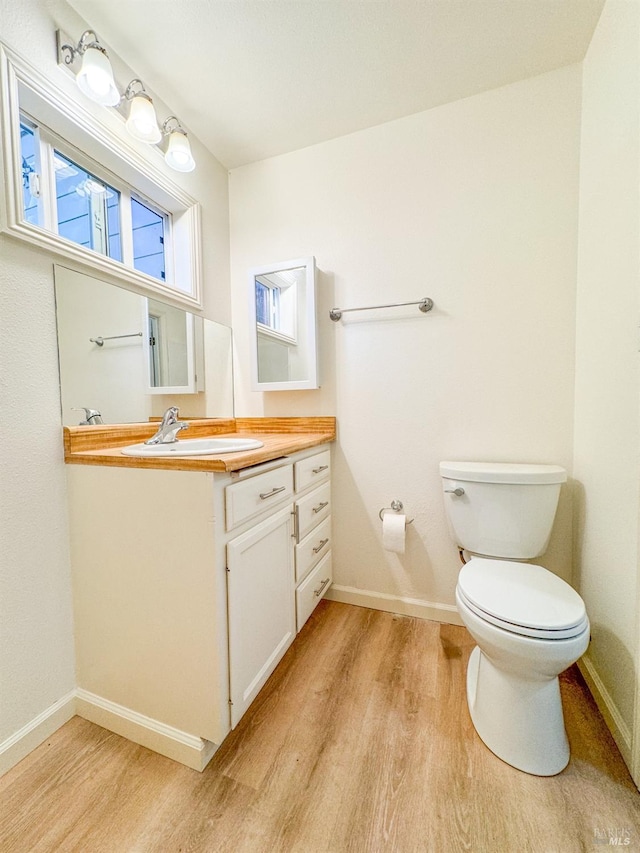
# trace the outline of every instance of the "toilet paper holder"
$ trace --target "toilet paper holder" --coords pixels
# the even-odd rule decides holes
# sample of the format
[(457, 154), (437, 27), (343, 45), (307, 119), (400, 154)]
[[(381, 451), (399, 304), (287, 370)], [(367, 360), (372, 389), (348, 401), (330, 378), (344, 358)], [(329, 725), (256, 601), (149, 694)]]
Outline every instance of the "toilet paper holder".
[[(391, 503), (390, 507), (384, 507), (380, 509), (379, 513), (379, 517), (382, 522), (385, 512), (391, 511), (396, 513), (400, 513), (404, 509), (403, 502), (397, 499), (393, 499)], [(406, 520), (406, 525), (413, 523), (414, 519), (412, 518)]]

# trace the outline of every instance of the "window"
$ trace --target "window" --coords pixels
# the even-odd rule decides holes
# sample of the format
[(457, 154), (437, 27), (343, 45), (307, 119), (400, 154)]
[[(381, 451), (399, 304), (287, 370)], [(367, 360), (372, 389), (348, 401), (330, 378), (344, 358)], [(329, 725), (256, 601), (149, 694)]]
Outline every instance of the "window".
[(38, 73), (27, 61), (0, 43), (0, 169), (7, 178), (0, 200), (0, 230), (49, 252), (82, 265), (126, 287), (170, 297), (191, 310), (201, 308), (201, 237), (200, 204), (184, 189), (190, 178), (169, 173), (160, 150), (143, 150), (129, 139), (116, 121), (95, 115), (83, 102)]
[(36, 137), (33, 129), (25, 123), (20, 122), (21, 168), (24, 218), (32, 224), (39, 224), (40, 218), (38, 200), (39, 195), (38, 170), (36, 155)]
[(120, 193), (116, 189), (82, 168), (59, 151), (54, 149), (53, 154), (56, 194), (56, 210), (57, 230), (59, 235), (71, 241), (122, 262), (120, 231)]
[[(56, 233), (69, 241), (120, 262), (127, 263), (135, 269), (161, 281), (166, 281), (165, 235), (168, 230), (169, 214), (155, 209), (132, 195), (130, 189), (123, 184), (119, 189), (95, 171), (90, 171), (60, 149), (51, 134), (44, 129), (40, 129), (25, 116), (20, 118), (23, 189), (23, 209), (25, 220), (45, 228), (44, 204), (50, 206)], [(46, 162), (50, 154), (52, 162), (55, 190), (55, 199), (42, 198), (41, 187), (48, 185), (37, 161)], [(123, 257), (123, 243), (121, 231), (122, 207), (129, 205), (131, 226), (130, 257)]]
[(165, 253), (164, 249), (165, 237), (165, 217), (132, 196), (131, 203), (133, 246), (133, 264), (136, 269), (146, 273), (158, 279), (165, 280)]

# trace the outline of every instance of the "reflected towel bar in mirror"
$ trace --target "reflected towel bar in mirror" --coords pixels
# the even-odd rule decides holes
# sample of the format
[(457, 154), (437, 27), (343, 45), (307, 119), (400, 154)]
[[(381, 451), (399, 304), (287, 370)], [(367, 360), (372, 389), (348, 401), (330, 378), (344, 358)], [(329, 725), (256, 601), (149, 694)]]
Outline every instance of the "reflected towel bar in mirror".
[(144, 332), (139, 332), (135, 333), (113, 336), (106, 336), (108, 337), (99, 336), (95, 338), (89, 338), (90, 342), (96, 343), (98, 346), (102, 347), (107, 339), (108, 340), (119, 339), (131, 337), (142, 337)]

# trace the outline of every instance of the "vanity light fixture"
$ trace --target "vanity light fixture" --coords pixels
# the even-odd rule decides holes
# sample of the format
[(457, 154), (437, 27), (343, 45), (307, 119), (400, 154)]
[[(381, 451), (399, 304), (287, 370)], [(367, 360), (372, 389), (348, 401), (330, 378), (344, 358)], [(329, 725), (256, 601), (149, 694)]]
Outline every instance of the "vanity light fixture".
[(66, 44), (60, 45), (60, 51), (64, 58), (64, 63), (69, 66), (73, 64), (77, 57), (81, 57), (81, 66), (76, 77), (77, 84), (81, 91), (92, 100), (104, 106), (116, 106), (121, 100), (114, 78), (112, 68), (105, 49), (99, 42), (97, 35), (93, 30), (86, 30), (82, 35), (77, 45)]
[[(162, 134), (158, 126), (156, 114), (151, 98), (144, 88), (142, 81), (137, 78), (129, 82), (123, 97), (130, 102), (129, 115), (125, 125), (129, 133), (137, 140), (150, 144), (157, 144), (162, 138)], [(139, 86), (138, 92), (135, 87)]]
[[(69, 42), (69, 38), (59, 30), (57, 34), (58, 54), (58, 63), (76, 73), (76, 82), (81, 91), (95, 102), (107, 106), (122, 108), (126, 101), (130, 102), (125, 125), (131, 136), (137, 140), (154, 146), (162, 142), (163, 137), (169, 137), (163, 158), (169, 167), (180, 172), (190, 172), (196, 168), (187, 134), (177, 118), (172, 115), (159, 125), (153, 102), (140, 78), (134, 78), (127, 86), (121, 98), (105, 48), (101, 45), (95, 31), (86, 29), (76, 46)], [(79, 71), (75, 67), (77, 60), (81, 60)]]
[[(166, 151), (164, 156), (167, 164), (172, 168), (181, 172), (189, 172), (195, 170), (195, 161), (192, 155), (186, 131), (184, 130), (175, 116), (171, 116), (164, 121), (162, 128), (162, 134), (169, 137)], [(175, 122), (174, 126), (170, 126), (170, 122)]]

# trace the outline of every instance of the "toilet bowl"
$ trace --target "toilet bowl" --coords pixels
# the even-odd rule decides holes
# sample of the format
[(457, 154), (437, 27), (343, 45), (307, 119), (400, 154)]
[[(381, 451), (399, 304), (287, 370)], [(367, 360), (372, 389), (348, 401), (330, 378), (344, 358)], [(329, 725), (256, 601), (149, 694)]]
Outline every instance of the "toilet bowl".
[(577, 660), (586, 650), (589, 640), (589, 623), (581, 597), (560, 578), (540, 566), (473, 557), (461, 570), (456, 591), (456, 602), (461, 619), (477, 644), (470, 657), (467, 672), (467, 700), (474, 727), (486, 746), (500, 758), (516, 768), (535, 775), (548, 776), (558, 774), (569, 763), (570, 751), (564, 725), (558, 675)]
[(467, 698), (471, 719), (480, 738), (500, 759), (523, 771), (543, 777), (557, 774), (567, 765), (570, 755), (564, 724), (558, 676), (585, 652), (589, 641), (589, 622), (582, 598), (565, 581), (541, 566), (528, 562), (546, 551), (562, 485), (566, 480), (566, 470), (555, 465), (466, 461), (440, 463), (446, 513), (451, 535), (461, 554), (472, 555), (460, 571), (456, 591), (456, 603), (460, 617), (477, 644), (470, 657), (467, 672)]

